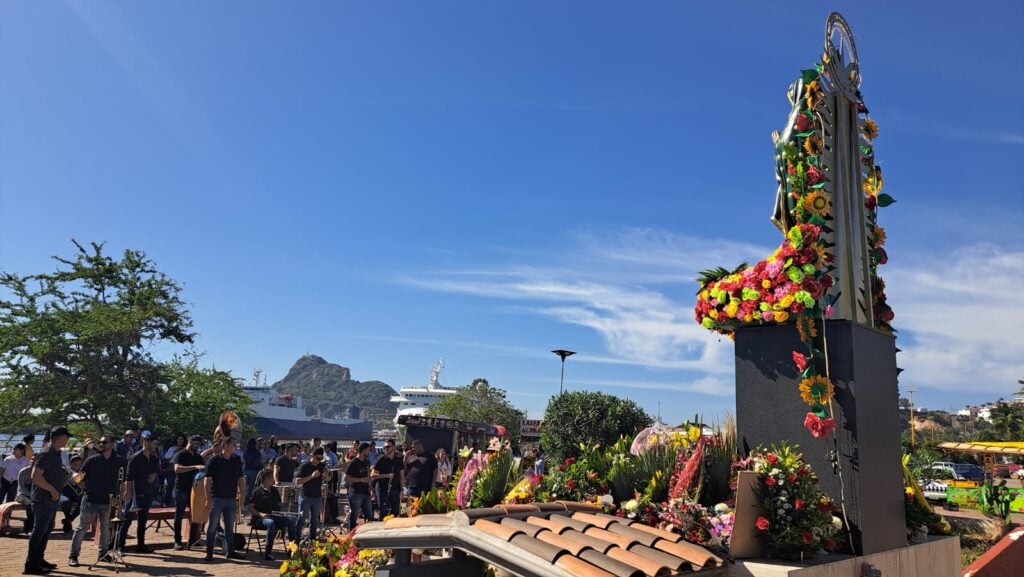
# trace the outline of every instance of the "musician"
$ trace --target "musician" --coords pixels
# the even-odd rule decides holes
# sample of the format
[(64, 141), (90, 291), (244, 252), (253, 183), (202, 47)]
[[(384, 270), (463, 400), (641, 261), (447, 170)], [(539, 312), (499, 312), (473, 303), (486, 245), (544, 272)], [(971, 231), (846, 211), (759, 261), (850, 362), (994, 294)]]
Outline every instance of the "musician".
[(114, 437), (104, 435), (99, 442), (99, 453), (86, 459), (81, 469), (84, 474), (84, 494), (81, 503), (77, 527), (73, 533), (68, 566), (78, 567), (78, 558), (85, 533), (90, 530), (94, 521), (98, 518), (100, 530), (98, 546), (100, 560), (106, 557), (110, 540), (109, 533), (111, 508), (110, 499), (116, 495), (119, 473), (124, 466), (124, 461), (114, 453)]
[(274, 462), (273, 473), (275, 484), (292, 483), (294, 480), (295, 470), (300, 466), (296, 458), (298, 447), (293, 443), (288, 443), (284, 450), (284, 454), (278, 457)]
[(62, 461), (61, 452), (71, 435), (66, 427), (60, 426), (50, 430), (50, 445), (35, 455), (31, 476), (33, 487), (31, 495), (33, 513), (35, 517), (23, 573), (29, 575), (43, 575), (53, 570), (56, 565), (46, 561), (44, 556), (59, 504), (60, 495), (65, 483), (65, 472)]
[(395, 441), (390, 439), (384, 442), (384, 454), (377, 459), (372, 468), (371, 473), (375, 479), (375, 486), (380, 517), (382, 519), (389, 515), (399, 516), (400, 508), (401, 491), (404, 484), (404, 470), (402, 458), (396, 452)]
[(273, 475), (266, 468), (257, 475), (258, 486), (252, 493), (248, 510), (251, 515), (250, 525), (262, 527), (266, 533), (266, 539), (264, 553), (264, 558), (269, 561), (274, 561), (272, 550), (274, 539), (278, 530), (283, 527), (287, 530), (288, 540), (293, 541), (299, 541), (298, 517), (290, 517), (273, 513), (281, 511), (281, 496), (274, 484)]
[(145, 534), (149, 511), (152, 501), (152, 489), (158, 475), (159, 461), (156, 436), (146, 429), (141, 435), (143, 440), (142, 448), (128, 460), (123, 491), (122, 523), (116, 539), (115, 548), (122, 552), (131, 523), (137, 519), (137, 545), (135, 549), (137, 553), (144, 554), (153, 552), (145, 545)]
[(310, 460), (300, 465), (296, 473), (295, 482), (302, 486), (299, 502), (303, 523), (308, 519), (310, 531), (310, 539), (315, 539), (319, 529), (322, 507), (323, 476), (326, 469), (323, 446), (312, 451)]
[(345, 472), (345, 480), (348, 487), (348, 494), (350, 506), (349, 529), (354, 531), (360, 512), (366, 521), (372, 520), (372, 504), (370, 496), (371, 469), (369, 461), (369, 454), (370, 444), (364, 442), (358, 446), (356, 457), (347, 464)]
[[(63, 513), (62, 528), (64, 533), (70, 533), (72, 530), (72, 523), (79, 515), (82, 498), (81, 488), (71, 481), (65, 484), (60, 500), (60, 506)], [(83, 458), (79, 455), (70, 456), (69, 465), (68, 476), (73, 478), (81, 469), (83, 465)]]
[[(198, 452), (204, 438), (200, 435), (191, 435), (185, 448), (175, 453), (172, 459), (173, 469), (175, 476), (173, 492), (175, 507), (173, 526), (174, 543), (174, 549), (179, 551), (186, 548), (181, 539), (182, 522), (185, 516), (185, 510), (189, 505), (196, 473), (205, 469), (204, 462)], [(189, 528), (188, 547), (192, 546), (198, 541), (201, 528), (199, 524), (190, 522)]]
[(340, 513), (338, 505), (338, 494), (340, 478), (339, 471), (339, 459), (337, 453), (337, 441), (332, 441), (324, 444), (325, 454), (325, 461), (329, 472), (327, 484), (325, 504), (325, 524), (340, 524), (338, 517)]
[(206, 463), (204, 485), (206, 496), (206, 506), (209, 513), (209, 522), (207, 527), (206, 550), (205, 561), (212, 562), (215, 537), (222, 516), (224, 520), (224, 548), (227, 559), (244, 559), (245, 555), (234, 551), (235, 541), (234, 537), (235, 517), (238, 496), (246, 491), (241, 458), (235, 454), (239, 443), (235, 436), (224, 436), (221, 441), (219, 451), (209, 458)]

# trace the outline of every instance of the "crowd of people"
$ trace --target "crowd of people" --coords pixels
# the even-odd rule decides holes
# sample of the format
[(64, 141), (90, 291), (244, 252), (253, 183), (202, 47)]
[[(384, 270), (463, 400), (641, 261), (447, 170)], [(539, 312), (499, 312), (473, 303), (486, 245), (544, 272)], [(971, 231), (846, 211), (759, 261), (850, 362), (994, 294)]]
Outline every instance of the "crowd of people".
[[(235, 533), (235, 523), (247, 516), (250, 524), (265, 531), (264, 559), (272, 561), (274, 538), (280, 530), (292, 541), (321, 536), (326, 524), (354, 528), (358, 523), (400, 514), (403, 497), (419, 496), (434, 486), (446, 486), (451, 482), (454, 466), (444, 449), (429, 453), (416, 439), (403, 446), (390, 439), (378, 448), (375, 442), (355, 442), (342, 452), (336, 443), (314, 438), (309, 441), (279, 443), (275, 437), (249, 439), (241, 446), (241, 425), (235, 413), (225, 412), (211, 436), (176, 434), (162, 446), (155, 432), (130, 429), (118, 440), (106, 434), (97, 441), (88, 438), (71, 452), (67, 448), (71, 433), (63, 426), (49, 430), (39, 451), (33, 453), (34, 436), (26, 436), (0, 464), (0, 501), (15, 501), (26, 506), (29, 543), (23, 574), (43, 575), (57, 567), (44, 558), (58, 512), (62, 512), (62, 530), (72, 534), (68, 565), (77, 568), (85, 534), (98, 527), (98, 561), (120, 561), (134, 522), (135, 554), (152, 553), (146, 542), (148, 516), (152, 507), (173, 507), (174, 550), (194, 549), (205, 539), (206, 561), (211, 561), (218, 544), (227, 559), (243, 559)], [(189, 534), (183, 538), (183, 521), (189, 519)], [(347, 498), (347, 517), (342, 505)]]

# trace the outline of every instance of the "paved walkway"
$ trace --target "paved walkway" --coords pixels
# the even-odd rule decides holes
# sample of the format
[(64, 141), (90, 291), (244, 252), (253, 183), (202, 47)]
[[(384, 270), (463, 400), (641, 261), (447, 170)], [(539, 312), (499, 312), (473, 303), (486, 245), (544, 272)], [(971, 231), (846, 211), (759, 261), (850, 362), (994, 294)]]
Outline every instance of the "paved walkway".
[[(270, 577), (279, 575), (280, 560), (286, 556), (277, 544), (275, 552), (276, 563), (260, 559), (255, 543), (251, 543), (251, 549), (245, 560), (225, 560), (216, 549), (214, 561), (208, 563), (204, 562), (205, 550), (201, 544), (199, 550), (183, 551), (174, 551), (172, 533), (169, 527), (161, 525), (159, 532), (151, 528), (147, 534), (147, 545), (155, 552), (144, 555), (132, 553), (135, 541), (129, 538), (125, 558), (129, 568), (118, 573), (126, 577), (164, 576), (201, 577), (205, 576), (228, 577)], [(57, 577), (71, 575), (91, 576), (96, 577), (111, 576), (115, 573), (109, 563), (100, 564), (91, 572), (88, 565), (97, 558), (97, 549), (87, 534), (79, 559), (84, 565), (77, 568), (67, 567), (71, 534), (62, 533), (59, 513), (55, 531), (51, 536), (46, 555), (46, 560), (59, 566), (50, 575)], [(28, 544), (28, 534), (0, 537), (0, 577), (10, 577), (21, 575)], [(247, 537), (249, 529), (247, 524), (238, 524), (239, 531)], [(136, 532), (132, 526), (131, 535)]]

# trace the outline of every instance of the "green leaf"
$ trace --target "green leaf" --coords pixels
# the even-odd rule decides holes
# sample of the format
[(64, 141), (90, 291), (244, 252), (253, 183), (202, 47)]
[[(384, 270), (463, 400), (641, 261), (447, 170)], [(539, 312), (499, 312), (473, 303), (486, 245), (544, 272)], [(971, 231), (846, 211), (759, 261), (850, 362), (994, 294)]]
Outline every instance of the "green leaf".
[(898, 201), (889, 195), (885, 193), (881, 193), (878, 195), (877, 202), (879, 207), (886, 207)]
[(824, 406), (820, 403), (816, 403), (811, 406), (811, 412), (820, 418), (826, 418), (827, 412)]
[(801, 70), (802, 79), (804, 83), (808, 83), (815, 80), (820, 77), (820, 72), (815, 68), (813, 69), (807, 69)]
[(814, 130), (804, 132), (796, 133), (794, 136), (802, 138), (805, 138), (814, 134)]
[(814, 213), (809, 220), (809, 223), (815, 225), (820, 226), (824, 224), (825, 222), (824, 218)]

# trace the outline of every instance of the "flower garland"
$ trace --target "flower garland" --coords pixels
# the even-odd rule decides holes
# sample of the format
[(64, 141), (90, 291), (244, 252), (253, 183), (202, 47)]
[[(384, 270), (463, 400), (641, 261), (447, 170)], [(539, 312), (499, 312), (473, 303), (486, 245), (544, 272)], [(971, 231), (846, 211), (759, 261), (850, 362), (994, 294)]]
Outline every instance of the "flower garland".
[[(777, 249), (767, 258), (750, 267), (745, 264), (732, 271), (720, 268), (702, 272), (694, 317), (703, 327), (730, 336), (739, 327), (777, 323), (794, 322), (804, 346), (804, 351), (793, 351), (793, 361), (800, 374), (798, 388), (801, 398), (810, 406), (803, 424), (815, 438), (828, 437), (836, 427), (831, 404), (835, 391), (827, 375), (819, 374), (814, 359), (825, 357), (817, 342), (816, 322), (831, 318), (833, 299), (825, 294), (834, 285), (831, 248), (822, 237), (831, 218), (831, 199), (825, 188), (829, 178), (820, 160), (824, 144), (821, 121), (815, 110), (823, 97), (822, 66), (817, 63), (814, 68), (802, 71), (803, 91), (796, 100), (803, 107), (796, 116), (791, 137), (781, 145), (781, 155), (785, 162), (785, 188), (789, 210), (795, 222)], [(882, 169), (875, 163), (872, 142), (879, 132), (877, 123), (867, 116), (868, 109), (858, 101), (861, 163), (869, 168), (862, 184), (868, 237), (872, 306), (877, 328), (892, 334), (893, 311), (887, 304), (884, 281), (877, 275), (877, 267), (888, 262), (885, 248), (886, 233), (877, 223), (877, 208), (891, 205), (896, 200), (882, 192)]]

